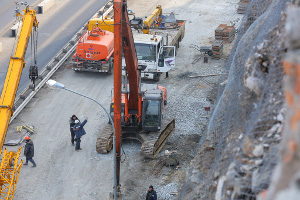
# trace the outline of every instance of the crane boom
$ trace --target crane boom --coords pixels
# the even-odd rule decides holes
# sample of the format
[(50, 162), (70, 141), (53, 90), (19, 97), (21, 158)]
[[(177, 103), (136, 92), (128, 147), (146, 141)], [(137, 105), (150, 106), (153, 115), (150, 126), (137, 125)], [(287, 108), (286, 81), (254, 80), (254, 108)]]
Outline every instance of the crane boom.
[(148, 34), (149, 32), (150, 27), (155, 20), (156, 19), (162, 15), (162, 9), (161, 5), (158, 5), (151, 15), (149, 16), (148, 17), (144, 22), (143, 32), (144, 34)]
[[(17, 3), (17, 18), (22, 18), (22, 24), (13, 55), (10, 59), (9, 66), (7, 74), (1, 96), (0, 103), (0, 148), (1, 154), (9, 123), (11, 117), (13, 113), (13, 106), (19, 83), (21, 76), (22, 71), (25, 65), (24, 57), (26, 52), (27, 46), (33, 27), (37, 28), (38, 24), (35, 13), (35, 10), (30, 10), (27, 3)], [(0, 169), (1, 174), (0, 179), (0, 185), (1, 189), (0, 193), (1, 199), (12, 200), (14, 196), (15, 191), (22, 164), (22, 159), (19, 164), (19, 157), (21, 152), (21, 148), (20, 146), (17, 152), (8, 152), (6, 148), (3, 153), (3, 157), (1, 162)], [(26, 5), (23, 16), (20, 12), (18, 8), (19, 5)]]
[[(0, 101), (0, 145), (1, 149), (2, 149), (7, 130), (10, 119), (13, 113), (13, 105), (21, 76), (22, 71), (25, 65), (24, 57), (26, 52), (27, 46), (33, 27), (37, 27), (38, 25), (37, 18), (36, 20), (35, 10), (30, 10), (28, 6), (27, 6), (22, 17), (22, 25), (20, 31), (18, 40), (16, 44), (15, 51), (13, 55), (10, 59), (9, 66), (2, 93)], [(16, 16), (22, 16), (19, 12)]]

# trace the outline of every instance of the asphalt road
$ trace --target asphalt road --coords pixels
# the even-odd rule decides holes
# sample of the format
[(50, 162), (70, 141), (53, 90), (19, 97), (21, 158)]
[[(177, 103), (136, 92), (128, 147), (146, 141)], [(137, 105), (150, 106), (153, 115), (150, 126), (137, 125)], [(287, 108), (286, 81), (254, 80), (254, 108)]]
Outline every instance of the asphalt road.
[[(58, 9), (52, 8), (46, 12), (51, 12), (55, 13), (50, 17), (52, 18), (47, 19), (45, 24), (40, 23), (38, 31), (38, 51), (37, 55), (39, 71), (40, 69), (40, 72), (51, 59), (74, 35), (83, 25), (86, 21), (96, 13), (107, 1), (105, 0), (69, 0), (67, 3), (59, 0), (55, 4), (63, 3), (63, 7)], [(23, 71), (19, 85), (18, 92), (22, 91), (26, 87), (30, 81), (28, 77), (29, 72), (29, 68), (31, 61), (31, 57), (30, 46), (29, 44), (25, 58), (26, 63), (27, 63)], [(4, 83), (4, 82), (8, 66), (9, 56), (8, 57), (0, 60), (0, 85), (1, 91)], [(13, 9), (15, 8), (7, 6), (9, 7), (6, 9)], [(1, 0), (0, 9), (3, 2)], [(41, 15), (37, 15), (38, 20)], [(5, 11), (1, 9), (0, 13)]]
[[(0, 33), (1, 33), (11, 27), (12, 24), (15, 19), (15, 12), (16, 6), (15, 1), (9, 0), (1, 0), (0, 3)], [(41, 1), (42, 0), (27, 0), (26, 2), (30, 5), (34, 5)]]

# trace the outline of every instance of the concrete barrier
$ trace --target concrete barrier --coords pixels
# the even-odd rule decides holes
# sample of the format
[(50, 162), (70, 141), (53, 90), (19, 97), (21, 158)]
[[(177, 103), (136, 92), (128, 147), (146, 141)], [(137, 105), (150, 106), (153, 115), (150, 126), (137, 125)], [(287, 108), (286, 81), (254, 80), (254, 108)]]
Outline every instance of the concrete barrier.
[(2, 51), (2, 42), (0, 42), (0, 54)]
[(16, 37), (18, 35), (22, 25), (22, 21), (18, 22), (11, 28), (11, 37)]
[(54, 5), (54, 0), (44, 0), (44, 1), (40, 3), (37, 7), (37, 12), (38, 14), (42, 14), (44, 13)]

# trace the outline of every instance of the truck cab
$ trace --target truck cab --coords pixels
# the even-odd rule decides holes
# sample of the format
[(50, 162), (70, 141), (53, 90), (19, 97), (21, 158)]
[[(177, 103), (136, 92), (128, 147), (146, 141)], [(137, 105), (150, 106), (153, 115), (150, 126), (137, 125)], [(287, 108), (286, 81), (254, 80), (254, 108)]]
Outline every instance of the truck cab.
[[(164, 37), (160, 35), (156, 35), (146, 34), (137, 33), (133, 35), (138, 61), (138, 65), (142, 65), (147, 67), (141, 72), (141, 78), (158, 80), (159, 76), (162, 72), (167, 72), (175, 66), (175, 46), (164, 46)], [(123, 69), (125, 69), (126, 64), (124, 58), (122, 60), (122, 65)], [(123, 71), (123, 76), (125, 74), (124, 70)]]

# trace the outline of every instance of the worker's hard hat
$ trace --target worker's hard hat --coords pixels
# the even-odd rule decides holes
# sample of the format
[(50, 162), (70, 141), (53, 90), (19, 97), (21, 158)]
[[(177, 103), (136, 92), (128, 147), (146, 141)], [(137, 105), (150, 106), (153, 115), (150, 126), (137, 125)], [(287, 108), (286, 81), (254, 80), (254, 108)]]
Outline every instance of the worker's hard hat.
[(29, 140), (30, 139), (28, 135), (27, 137), (26, 135), (25, 140)]
[(75, 124), (78, 124), (79, 122), (79, 120), (77, 118), (75, 121)]

